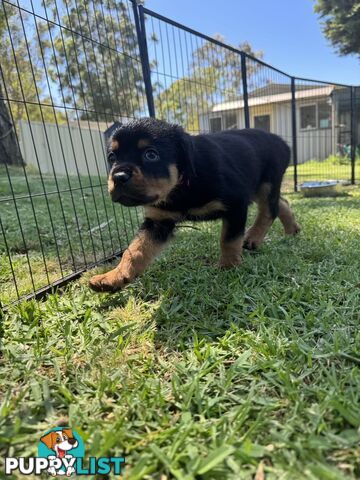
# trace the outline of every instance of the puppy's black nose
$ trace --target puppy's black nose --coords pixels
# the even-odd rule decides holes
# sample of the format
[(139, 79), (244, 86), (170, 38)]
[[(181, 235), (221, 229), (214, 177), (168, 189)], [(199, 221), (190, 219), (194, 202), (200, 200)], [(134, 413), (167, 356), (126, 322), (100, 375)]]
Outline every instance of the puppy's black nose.
[(68, 441), (70, 444), (71, 445), (73, 445), (78, 441), (74, 438), (69, 438)]
[(113, 174), (113, 179), (115, 184), (124, 184), (129, 181), (132, 175), (131, 172), (127, 171), (121, 171)]

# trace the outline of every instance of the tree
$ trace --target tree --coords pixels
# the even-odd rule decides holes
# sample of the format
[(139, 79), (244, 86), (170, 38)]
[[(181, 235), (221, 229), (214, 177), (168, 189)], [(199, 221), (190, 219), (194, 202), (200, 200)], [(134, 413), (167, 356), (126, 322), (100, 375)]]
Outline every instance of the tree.
[(0, 83), (0, 164), (5, 164), (21, 165), (23, 161), (11, 119), (8, 111), (5, 104), (1, 87)]
[[(193, 49), (187, 74), (172, 82), (168, 85), (157, 81), (154, 86), (155, 94), (155, 106), (157, 115), (168, 121), (182, 124), (189, 132), (199, 132), (199, 114), (207, 112), (214, 104), (239, 99), (242, 95), (242, 82), (241, 59), (240, 54), (211, 42), (206, 41), (202, 46)], [(251, 90), (251, 81), (261, 65), (250, 60), (247, 65), (248, 86)], [(238, 45), (238, 49), (258, 58), (262, 58), (262, 51), (254, 52), (248, 41)], [(217, 34), (214, 39), (224, 43), (225, 39)], [(153, 34), (150, 40), (155, 43), (159, 40)], [(153, 60), (153, 69), (158, 66)]]
[(63, 25), (63, 29), (58, 29), (55, 24), (51, 26), (50, 36), (44, 34), (43, 45), (49, 57), (49, 70), (53, 80), (58, 86), (58, 91), (63, 101), (79, 110), (81, 119), (96, 121), (112, 122), (120, 117), (134, 117), (136, 113), (144, 108), (144, 97), (141, 65), (138, 59), (138, 46), (135, 28), (131, 20), (128, 4), (120, 0), (63, 0), (64, 7), (60, 13), (56, 2), (46, 0), (45, 5), (54, 22)]
[(317, 0), (315, 7), (315, 12), (319, 14), (322, 21), (322, 25), (323, 31), (326, 37), (332, 44), (340, 55), (346, 55), (353, 54), (360, 55), (360, 0)]
[[(3, 70), (1, 67), (0, 84), (0, 164), (8, 164), (21, 165), (23, 161), (17, 140), (13, 124), (8, 110), (5, 103), (5, 98), (2, 86), (3, 78)], [(1, 9), (0, 14), (0, 38), (3, 39), (3, 35), (6, 29), (6, 22), (4, 13)], [(0, 43), (0, 52), (2, 49), (3, 43)]]

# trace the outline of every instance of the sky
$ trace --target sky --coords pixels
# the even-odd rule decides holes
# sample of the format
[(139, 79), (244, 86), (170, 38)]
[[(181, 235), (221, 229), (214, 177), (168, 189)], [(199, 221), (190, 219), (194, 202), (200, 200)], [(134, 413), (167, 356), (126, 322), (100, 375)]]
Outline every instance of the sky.
[(322, 33), (320, 20), (313, 10), (314, 4), (313, 0), (145, 0), (145, 6), (150, 9), (210, 36), (219, 33), (225, 37), (227, 43), (235, 45), (244, 41), (249, 41), (254, 50), (262, 50), (266, 62), (292, 75), (313, 79), (347, 84), (360, 85), (360, 58), (354, 56), (340, 57)]

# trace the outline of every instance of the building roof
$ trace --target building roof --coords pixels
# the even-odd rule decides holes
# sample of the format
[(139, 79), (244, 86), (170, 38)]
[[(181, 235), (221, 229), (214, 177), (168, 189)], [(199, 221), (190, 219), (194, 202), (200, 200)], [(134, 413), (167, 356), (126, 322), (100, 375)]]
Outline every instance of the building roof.
[[(256, 97), (268, 95), (272, 95), (286, 93), (291, 93), (291, 83), (284, 84), (274, 83), (269, 83), (264, 86), (257, 88), (249, 92), (248, 95), (250, 97)], [(318, 85), (310, 84), (305, 85), (301, 85), (301, 87), (296, 88), (303, 90), (316, 89), (320, 87)]]
[[(254, 106), (274, 103), (287, 102), (291, 101), (291, 92), (289, 84), (269, 84), (265, 86), (251, 91), (248, 96), (248, 101), (249, 107)], [(295, 97), (297, 99), (304, 99), (318, 97), (328, 97), (333, 91), (335, 87), (332, 85), (326, 85), (322, 86), (316, 85), (306, 85), (298, 85), (296, 90)], [(217, 104), (212, 107), (212, 112), (218, 112), (244, 108), (244, 102), (243, 98), (239, 98), (238, 100), (230, 101)]]

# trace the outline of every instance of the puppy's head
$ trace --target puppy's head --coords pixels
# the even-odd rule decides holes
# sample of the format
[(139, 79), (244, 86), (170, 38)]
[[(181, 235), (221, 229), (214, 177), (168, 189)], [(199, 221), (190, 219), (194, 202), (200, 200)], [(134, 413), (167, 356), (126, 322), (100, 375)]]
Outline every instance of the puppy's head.
[(110, 167), (108, 182), (108, 190), (113, 201), (128, 206), (155, 204), (165, 200), (169, 194), (176, 186), (186, 173), (191, 158), (188, 151), (189, 137), (181, 127), (150, 118), (146, 118), (122, 126), (114, 133), (108, 152), (108, 160)]

